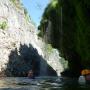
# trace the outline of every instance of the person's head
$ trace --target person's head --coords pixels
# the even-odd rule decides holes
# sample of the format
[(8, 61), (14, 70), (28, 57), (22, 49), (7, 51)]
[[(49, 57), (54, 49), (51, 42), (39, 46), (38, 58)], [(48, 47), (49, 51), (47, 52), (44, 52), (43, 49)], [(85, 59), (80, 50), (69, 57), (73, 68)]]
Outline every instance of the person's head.
[(33, 71), (31, 70), (29, 70), (29, 73), (33, 73)]
[(28, 77), (33, 77), (33, 72), (34, 71), (30, 70), (28, 72)]

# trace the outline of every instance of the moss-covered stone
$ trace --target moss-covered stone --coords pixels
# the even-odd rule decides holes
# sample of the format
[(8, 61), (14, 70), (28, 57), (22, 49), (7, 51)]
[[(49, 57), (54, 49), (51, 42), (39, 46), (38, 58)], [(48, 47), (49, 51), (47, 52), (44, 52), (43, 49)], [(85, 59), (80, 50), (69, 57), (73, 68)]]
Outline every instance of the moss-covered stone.
[(1, 21), (0, 24), (0, 29), (4, 30), (7, 29), (8, 26), (6, 21)]
[[(46, 32), (46, 30), (45, 32), (47, 26), (44, 26), (47, 24), (42, 21), (46, 20), (50, 20), (52, 23), (52, 29), (51, 33), (52, 38), (51, 43), (53, 46), (54, 47), (58, 48), (61, 52), (63, 56), (64, 57), (68, 60), (69, 64), (69, 68), (73, 71), (76, 71), (78, 73), (83, 68), (85, 68), (90, 67), (90, 39), (89, 41), (90, 35), (90, 1), (88, 0), (59, 0), (52, 0), (52, 1), (45, 10), (43, 17), (41, 21), (41, 25), (39, 26), (41, 30), (43, 36)], [(54, 1), (56, 2), (57, 1), (57, 3), (54, 3)]]

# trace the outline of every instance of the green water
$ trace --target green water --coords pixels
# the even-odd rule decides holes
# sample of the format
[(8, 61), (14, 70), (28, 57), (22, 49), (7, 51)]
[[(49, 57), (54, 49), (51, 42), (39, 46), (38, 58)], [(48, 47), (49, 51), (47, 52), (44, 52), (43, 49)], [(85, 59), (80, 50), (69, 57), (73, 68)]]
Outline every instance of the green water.
[(56, 80), (59, 78), (55, 77), (38, 77), (34, 79), (29, 79), (25, 77), (8, 77), (6, 78), (0, 78), (0, 90), (90, 90), (90, 88), (89, 84), (81, 85), (79, 84), (77, 79), (63, 79), (61, 78), (60, 80)]

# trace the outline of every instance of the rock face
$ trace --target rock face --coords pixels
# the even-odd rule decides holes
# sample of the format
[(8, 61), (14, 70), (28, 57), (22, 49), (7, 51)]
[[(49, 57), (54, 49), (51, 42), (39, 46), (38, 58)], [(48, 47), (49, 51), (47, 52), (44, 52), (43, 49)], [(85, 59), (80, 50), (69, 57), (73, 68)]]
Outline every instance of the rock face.
[[(42, 41), (42, 40), (38, 38), (37, 33), (36, 27), (32, 24), (30, 19), (28, 17), (27, 13), (25, 13), (25, 10), (21, 4), (19, 0), (0, 0), (0, 75), (3, 76), (27, 76), (28, 71), (31, 69), (33, 69), (34, 73), (34, 75), (38, 76), (39, 75), (60, 75), (60, 72), (64, 69), (61, 63), (60, 64), (61, 57), (59, 57), (59, 54), (57, 50), (50, 47), (43, 42)], [(49, 49), (51, 50), (48, 50)]]
[(90, 68), (90, 39), (89, 41), (90, 35), (90, 1), (88, 0), (56, 0), (52, 0), (52, 1), (48, 6), (45, 11), (43, 15), (43, 19), (41, 21), (41, 25), (39, 27), (41, 30), (41, 34), (44, 38), (47, 34), (46, 35), (47, 31), (48, 22), (51, 21), (52, 25), (51, 25), (52, 30), (49, 32), (51, 32), (51, 36), (47, 37), (49, 39), (47, 39), (52, 45), (54, 47), (59, 49), (63, 56), (64, 57), (68, 60), (69, 64), (68, 64), (71, 71), (75, 71), (78, 76), (80, 74), (80, 70), (84, 68)]

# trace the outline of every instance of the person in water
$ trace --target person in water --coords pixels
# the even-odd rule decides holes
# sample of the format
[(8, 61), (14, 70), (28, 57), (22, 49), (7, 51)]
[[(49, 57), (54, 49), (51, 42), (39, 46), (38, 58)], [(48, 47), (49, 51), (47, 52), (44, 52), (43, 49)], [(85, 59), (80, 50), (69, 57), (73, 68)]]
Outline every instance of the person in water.
[(90, 70), (89, 69), (85, 69), (81, 71), (81, 76), (79, 78), (79, 82), (82, 83), (87, 83), (85, 82), (90, 83)]
[(90, 70), (88, 69), (84, 69), (83, 71), (82, 69), (81, 75), (84, 75), (86, 80), (89, 80), (90, 82)]
[(28, 78), (34, 79), (33, 70), (29, 70), (28, 73)]

